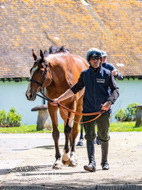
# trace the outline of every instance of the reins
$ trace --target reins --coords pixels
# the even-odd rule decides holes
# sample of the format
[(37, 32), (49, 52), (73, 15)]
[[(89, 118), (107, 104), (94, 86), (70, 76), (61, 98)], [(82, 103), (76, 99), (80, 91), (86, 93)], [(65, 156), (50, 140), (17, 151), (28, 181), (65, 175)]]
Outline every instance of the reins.
[[(74, 111), (59, 103), (58, 102), (58, 107), (61, 108), (64, 113), (65, 113), (64, 110), (66, 110), (71, 113), (73, 113), (77, 115), (85, 116), (98, 115), (96, 117), (88, 121), (82, 122), (78, 122), (74, 120), (75, 123), (80, 123), (81, 124), (90, 122), (95, 120), (101, 116), (103, 112), (104, 113), (106, 111), (103, 110), (98, 112), (88, 113), (79, 113)], [(44, 94), (41, 90), (40, 92), (42, 95), (42, 96), (37, 93), (36, 95), (52, 103), (54, 101), (47, 96), (45, 95)], [(70, 118), (66, 115), (69, 120)]]

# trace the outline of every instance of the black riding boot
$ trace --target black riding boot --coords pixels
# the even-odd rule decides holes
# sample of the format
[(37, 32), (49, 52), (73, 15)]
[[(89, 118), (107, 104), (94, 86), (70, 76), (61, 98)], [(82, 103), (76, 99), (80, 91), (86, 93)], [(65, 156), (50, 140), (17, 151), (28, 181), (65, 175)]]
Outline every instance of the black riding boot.
[(96, 164), (94, 158), (94, 141), (91, 141), (87, 140), (87, 150), (89, 162), (89, 164), (84, 166), (84, 169), (91, 172), (95, 172), (96, 170)]
[(102, 160), (101, 165), (103, 170), (109, 170), (109, 165), (107, 161), (108, 152), (108, 148), (109, 144), (110, 143), (101, 141), (101, 145), (102, 155)]

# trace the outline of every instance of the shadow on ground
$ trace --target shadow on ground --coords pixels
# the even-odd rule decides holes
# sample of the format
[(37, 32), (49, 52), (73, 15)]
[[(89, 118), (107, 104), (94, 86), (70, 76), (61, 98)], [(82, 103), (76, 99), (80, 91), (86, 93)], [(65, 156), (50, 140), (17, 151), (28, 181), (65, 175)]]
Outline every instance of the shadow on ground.
[(110, 185), (111, 186), (107, 185), (99, 185), (89, 186), (85, 187), (85, 186), (80, 187), (74, 186), (72, 184), (65, 186), (60, 185), (62, 184), (48, 184), (48, 186), (44, 185), (30, 186), (10, 186), (10, 185), (8, 186), (4, 186), (0, 187), (0, 190), (48, 190), (46, 189), (53, 190), (55, 189), (60, 190), (60, 189), (67, 190), (80, 190), (78, 189), (83, 190), (142, 190), (142, 186), (138, 185), (114, 185), (116, 186)]

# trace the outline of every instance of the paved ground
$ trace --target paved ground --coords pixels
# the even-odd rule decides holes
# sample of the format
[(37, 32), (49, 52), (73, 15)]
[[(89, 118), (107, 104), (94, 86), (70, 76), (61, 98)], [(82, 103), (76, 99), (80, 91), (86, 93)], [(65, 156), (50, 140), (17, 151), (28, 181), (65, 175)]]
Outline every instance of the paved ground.
[[(101, 156), (100, 145), (95, 145), (96, 152), (96, 156), (97, 170), (94, 174), (83, 170), (83, 166), (88, 163), (87, 156), (85, 141), (83, 147), (76, 147), (76, 150), (78, 162), (78, 167), (73, 168), (66, 166), (62, 166), (62, 169), (58, 170), (53, 170), (52, 166), (55, 160), (54, 156), (55, 154), (54, 146), (51, 134), (0, 134), (0, 185), (3, 186), (33, 186), (37, 185), (41, 187), (50, 187), (54, 189), (59, 188), (65, 189), (65, 187), (72, 188), (88, 187), (92, 188), (98, 185), (112, 186), (115, 185), (131, 185), (142, 186), (142, 132), (132, 132), (130, 133), (111, 133), (110, 148), (109, 157), (110, 171), (105, 171), (101, 170), (100, 162)], [(63, 152), (64, 138), (64, 134), (61, 134), (60, 141), (60, 145), (61, 153)]]

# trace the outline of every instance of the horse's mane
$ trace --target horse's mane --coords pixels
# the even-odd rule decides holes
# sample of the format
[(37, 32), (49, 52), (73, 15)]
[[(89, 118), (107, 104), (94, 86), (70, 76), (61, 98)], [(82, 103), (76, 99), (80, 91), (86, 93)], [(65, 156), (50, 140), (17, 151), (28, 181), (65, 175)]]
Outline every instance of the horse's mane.
[(46, 50), (44, 51), (44, 55), (45, 57), (49, 55), (50, 54), (54, 54), (60, 52), (65, 52), (70, 51), (68, 49), (63, 46), (56, 47), (50, 46), (49, 50), (48, 51)]

